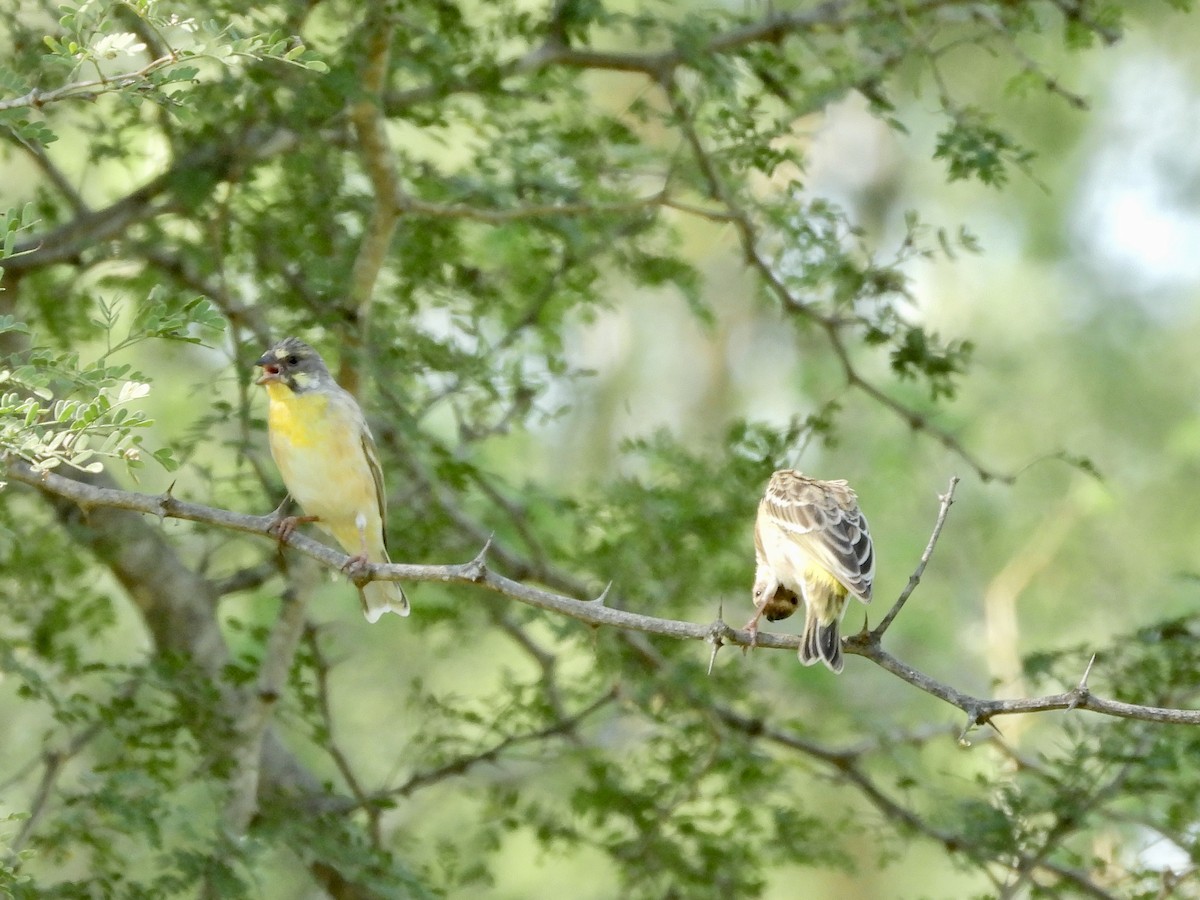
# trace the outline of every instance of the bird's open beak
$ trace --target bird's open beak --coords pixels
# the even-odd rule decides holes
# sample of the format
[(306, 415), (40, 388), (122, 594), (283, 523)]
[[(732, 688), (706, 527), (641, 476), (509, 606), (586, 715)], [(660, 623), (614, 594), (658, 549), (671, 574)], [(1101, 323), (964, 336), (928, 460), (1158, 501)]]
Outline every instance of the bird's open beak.
[(259, 385), (264, 385), (270, 383), (277, 383), (281, 381), (281, 369), (274, 357), (268, 353), (255, 362), (256, 366), (262, 367), (264, 373), (254, 382)]

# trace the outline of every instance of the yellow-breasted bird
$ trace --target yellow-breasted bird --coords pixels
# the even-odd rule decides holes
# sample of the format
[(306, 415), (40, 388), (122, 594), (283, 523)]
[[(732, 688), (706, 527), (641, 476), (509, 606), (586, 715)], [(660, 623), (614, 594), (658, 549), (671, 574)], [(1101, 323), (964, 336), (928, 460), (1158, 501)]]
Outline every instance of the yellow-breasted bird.
[[(288, 491), (306, 513), (305, 520), (314, 521), (333, 536), (346, 552), (353, 555), (346, 569), (390, 561), (385, 542), (386, 506), (383, 477), (375, 444), (364, 415), (353, 396), (337, 384), (319, 354), (311, 346), (291, 336), (276, 343), (255, 364), (264, 370), (257, 383), (265, 386), (269, 398), (268, 421), (270, 450)], [(388, 610), (406, 617), (411, 609), (401, 585), (392, 581), (372, 581), (359, 589), (365, 617), (373, 624)], [(294, 519), (281, 524), (285, 533), (296, 525)]]
[(839, 625), (850, 593), (866, 604), (871, 601), (876, 559), (867, 522), (858, 505), (857, 496), (844, 480), (824, 481), (809, 478), (791, 468), (774, 472), (759, 505), (755, 527), (756, 571), (753, 596), (757, 611), (746, 628), (756, 634), (758, 619), (765, 614), (769, 621), (788, 617), (797, 607), (796, 596), (805, 599), (805, 625), (799, 651), (800, 661), (809, 666), (820, 659), (835, 674), (843, 669)]

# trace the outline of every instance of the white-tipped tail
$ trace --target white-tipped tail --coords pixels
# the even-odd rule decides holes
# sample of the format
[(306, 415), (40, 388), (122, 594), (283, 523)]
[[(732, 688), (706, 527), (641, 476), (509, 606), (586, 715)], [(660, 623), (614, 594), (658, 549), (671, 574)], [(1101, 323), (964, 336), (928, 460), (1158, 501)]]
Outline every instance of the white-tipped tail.
[(373, 581), (362, 588), (360, 592), (364, 615), (369, 623), (374, 624), (388, 611), (401, 616), (409, 616), (410, 608), (408, 599), (399, 583), (388, 581)]

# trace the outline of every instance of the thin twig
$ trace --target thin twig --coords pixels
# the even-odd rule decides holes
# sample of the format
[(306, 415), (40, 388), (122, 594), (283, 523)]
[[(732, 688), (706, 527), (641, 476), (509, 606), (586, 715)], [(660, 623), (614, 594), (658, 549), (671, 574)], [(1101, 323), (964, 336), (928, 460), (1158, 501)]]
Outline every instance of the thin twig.
[(527, 733), (506, 736), (491, 747), (454, 759), (428, 770), (413, 775), (403, 783), (376, 796), (375, 800), (391, 797), (408, 796), (423, 788), (451, 777), (464, 774), (476, 765), (496, 761), (505, 752), (523, 744), (537, 743), (552, 737), (567, 737), (586, 719), (615, 700), (618, 694), (615, 689), (608, 691), (574, 714), (558, 720), (543, 728)]
[(958, 476), (953, 476), (950, 480), (947, 492), (939, 497), (940, 507), (936, 522), (926, 547), (906, 586), (882, 621), (871, 633), (875, 640), (880, 640), (916, 588), (931, 557), (942, 530), (949, 509), (953, 502), (953, 495), (959, 480)]

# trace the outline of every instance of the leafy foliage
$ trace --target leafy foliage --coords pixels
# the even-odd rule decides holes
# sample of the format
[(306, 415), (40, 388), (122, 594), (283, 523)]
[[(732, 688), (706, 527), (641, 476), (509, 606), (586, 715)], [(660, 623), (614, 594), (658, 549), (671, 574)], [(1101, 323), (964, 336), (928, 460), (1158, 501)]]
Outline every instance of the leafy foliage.
[[(5, 391), (0, 397), (0, 452), (17, 457), (46, 472), (62, 464), (91, 474), (103, 470), (103, 459), (120, 459), (131, 469), (140, 466), (142, 437), (137, 432), (154, 424), (142, 411), (127, 408), (147, 396), (151, 388), (146, 376), (125, 365), (109, 365), (108, 358), (153, 338), (200, 344), (188, 331), (224, 328), (224, 321), (206, 300), (197, 297), (180, 303), (160, 290), (151, 292), (144, 306), (135, 314), (124, 337), (114, 342), (113, 333), (119, 326), (119, 309), (97, 299), (98, 316), (93, 323), (106, 340), (107, 350), (94, 362), (81, 365), (76, 353), (33, 347), (7, 358), (0, 379)], [(170, 447), (153, 451), (152, 457), (169, 471), (176, 467)], [(9, 318), (0, 322), (0, 332), (28, 334), (28, 327)]]
[[(1137, 3), (841, 2), (815, 4), (393, 3), (78, 2), (56, 14), (18, 2), (1, 11), (0, 123), (5, 167), (0, 328), (0, 457), (113, 488), (149, 454), (165, 468), (137, 473), (155, 488), (245, 513), (272, 510), (282, 492), (266, 454), (252, 362), (275, 337), (294, 332), (320, 348), (369, 413), (388, 479), (391, 549), (396, 562), (469, 560), (489, 541), (488, 567), (512, 579), (665, 619), (749, 619), (753, 508), (771, 470), (803, 463), (853, 478), (878, 534), (882, 577), (902, 582), (922, 548), (925, 508), (901, 504), (931, 466), (927, 443), (988, 480), (966, 443), (988, 436), (991, 373), (1004, 335), (968, 339), (926, 305), (927, 267), (982, 251), (973, 230), (903, 206), (888, 177), (860, 192), (821, 189), (812, 123), (856, 99), (864, 117), (939, 161), (942, 180), (1014, 190), (1048, 151), (1024, 125), (1022, 104), (1073, 102), (1054, 70), (1065, 51), (1110, 44)], [(1025, 742), (989, 732), (959, 742), (911, 689), (866, 666), (833, 681), (762, 648), (745, 655), (635, 631), (599, 630), (503, 599), (435, 584), (415, 588), (412, 620), (365, 628), (346, 584), (318, 585), (291, 557), (249, 537), (72, 505), (0, 483), (0, 711), (5, 717), (0, 895), (15, 897), (263, 896), (418, 897), (479, 893), (532, 896), (560, 870), (599, 897), (793, 896), (797, 878), (917, 876), (918, 894), (1152, 895), (1165, 876), (1145, 847), (1153, 837), (1197, 871), (1195, 729), (1065, 718)], [(1186, 617), (1119, 636), (1100, 650), (1093, 688), (1137, 704), (1194, 707), (1196, 622)], [(956, 632), (984, 576), (961, 545), (946, 565), (953, 596), (932, 611), (913, 602), (888, 638), (954, 683), (970, 681), (981, 662)], [(1080, 647), (1029, 656), (1024, 677), (1051, 692), (1076, 682), (1093, 650)], [(1043, 535), (1036, 523), (987, 518), (988, 499), (961, 541), (987, 546), (994, 569), (1007, 541)], [(915, 843), (948, 859), (934, 874), (905, 860)], [(1090, 455), (1019, 448), (1097, 472)], [(254, 815), (234, 827), (231, 809), (248, 790)], [(1024, 359), (1068, 359), (1069, 338)], [(896, 436), (910, 427), (932, 439), (914, 450)], [(1048, 481), (1041, 498), (1071, 493)]]
[(990, 124), (987, 117), (978, 110), (970, 109), (961, 112), (950, 127), (939, 136), (934, 156), (946, 161), (950, 180), (957, 180), (975, 177), (985, 184), (996, 187), (1003, 186), (1009, 176), (1008, 170), (1010, 166), (1026, 167), (1032, 161), (1032, 153), (1019, 148), (1011, 137)]

